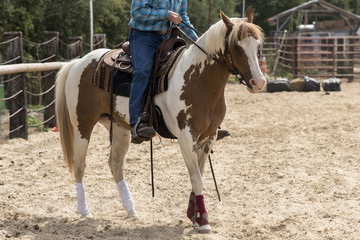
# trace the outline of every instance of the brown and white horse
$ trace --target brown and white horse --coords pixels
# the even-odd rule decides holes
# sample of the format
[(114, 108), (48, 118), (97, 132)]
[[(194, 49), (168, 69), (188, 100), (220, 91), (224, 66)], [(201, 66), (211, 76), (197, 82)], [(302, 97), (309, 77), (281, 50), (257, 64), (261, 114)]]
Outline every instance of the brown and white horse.
[[(168, 91), (155, 96), (155, 103), (162, 111), (166, 125), (172, 134), (177, 137), (190, 177), (192, 187), (187, 214), (200, 233), (210, 233), (211, 229), (205, 207), (203, 193), (203, 181), (202, 176), (206, 160), (217, 135), (217, 130), (223, 120), (226, 110), (224, 92), (229, 75), (227, 68), (236, 68), (247, 81), (250, 92), (256, 92), (263, 88), (265, 80), (258, 63), (258, 51), (263, 39), (262, 31), (258, 26), (253, 24), (253, 13), (251, 7), (246, 10), (246, 18), (229, 18), (221, 12), (222, 20), (211, 26), (207, 32), (198, 39), (197, 44), (204, 49), (209, 55), (204, 54), (197, 46), (191, 45), (184, 53), (176, 66), (173, 74), (168, 83)], [(85, 159), (91, 133), (95, 124), (100, 121), (108, 130), (111, 121), (100, 116), (109, 115), (109, 93), (95, 87), (91, 81), (98, 60), (109, 49), (100, 49), (89, 53), (81, 59), (72, 61), (62, 68), (58, 74), (56, 85), (56, 112), (63, 152), (70, 169), (74, 174), (76, 181), (78, 211), (82, 217), (91, 217), (86, 201), (83, 183), (84, 171), (86, 166)], [(129, 110), (129, 98), (114, 95), (113, 139), (108, 163), (117, 186), (124, 207), (130, 217), (137, 216), (128, 186), (124, 179), (123, 170), (124, 157), (128, 150), (130, 141)]]

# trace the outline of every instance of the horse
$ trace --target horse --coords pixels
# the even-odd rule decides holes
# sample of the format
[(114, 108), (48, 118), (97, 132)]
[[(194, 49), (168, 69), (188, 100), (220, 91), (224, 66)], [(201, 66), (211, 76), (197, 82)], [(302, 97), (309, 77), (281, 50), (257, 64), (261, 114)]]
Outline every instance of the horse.
[[(263, 42), (263, 33), (260, 27), (253, 23), (253, 12), (250, 6), (246, 11), (246, 18), (230, 18), (220, 11), (221, 19), (213, 25), (193, 44), (186, 49), (176, 65), (172, 76), (168, 81), (168, 90), (154, 97), (155, 105), (160, 108), (166, 125), (169, 130), (178, 140), (183, 157), (190, 176), (192, 188), (188, 205), (187, 216), (199, 233), (211, 233), (209, 218), (205, 206), (203, 192), (203, 177), (205, 163), (217, 136), (217, 130), (224, 118), (226, 110), (224, 90), (231, 72), (236, 70), (246, 82), (249, 92), (254, 93), (262, 89), (265, 83), (265, 79), (260, 69), (258, 59), (259, 48)], [(98, 61), (108, 49), (97, 49), (87, 54), (83, 58), (71, 61), (60, 69), (56, 81), (56, 113), (60, 134), (60, 140), (65, 160), (76, 180), (77, 208), (82, 217), (92, 217), (87, 205), (83, 180), (86, 164), (85, 159), (91, 133), (95, 124), (99, 121), (110, 131), (110, 93), (94, 86), (91, 81)], [(129, 98), (113, 95), (113, 137), (108, 164), (118, 189), (121, 200), (128, 217), (133, 218), (138, 217), (130, 191), (123, 174), (125, 156), (129, 148), (130, 142), (129, 107)], [(201, 47), (207, 54), (202, 52)]]

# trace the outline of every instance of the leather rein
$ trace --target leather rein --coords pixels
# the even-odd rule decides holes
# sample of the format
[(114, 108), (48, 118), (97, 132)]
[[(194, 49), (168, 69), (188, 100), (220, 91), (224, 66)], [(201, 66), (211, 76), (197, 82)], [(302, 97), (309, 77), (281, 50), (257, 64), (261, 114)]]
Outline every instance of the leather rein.
[[(249, 79), (246, 79), (241, 73), (234, 65), (230, 53), (228, 53), (228, 46), (230, 32), (228, 30), (225, 37), (225, 48), (224, 59), (226, 58), (227, 54), (229, 54), (230, 58), (230, 62), (232, 66), (232, 68), (230, 68), (222, 63), (220, 60), (214, 57), (208, 53), (192, 39), (180, 28), (179, 27), (179, 31), (187, 38), (197, 47), (206, 55), (217, 63), (222, 67), (226, 69), (230, 74), (234, 75), (237, 80), (238, 80), (240, 84), (246, 85), (249, 89), (253, 89), (251, 83), (250, 85)], [(182, 23), (189, 28), (193, 30), (197, 33), (201, 35), (203, 34), (182, 20), (181, 23)], [(239, 78), (238, 74), (239, 75), (241, 76)]]

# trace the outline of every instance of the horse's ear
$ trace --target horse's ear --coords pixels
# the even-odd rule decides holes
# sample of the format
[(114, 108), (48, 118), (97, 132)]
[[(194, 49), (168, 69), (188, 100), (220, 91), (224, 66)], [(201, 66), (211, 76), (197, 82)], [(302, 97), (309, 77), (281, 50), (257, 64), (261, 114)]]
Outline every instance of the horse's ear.
[(224, 12), (220, 10), (220, 15), (228, 30), (229, 31), (231, 31), (233, 27), (234, 24), (233, 24), (228, 16), (226, 16)]
[(250, 6), (246, 9), (245, 16), (246, 17), (248, 22), (253, 23), (253, 15), (252, 6)]

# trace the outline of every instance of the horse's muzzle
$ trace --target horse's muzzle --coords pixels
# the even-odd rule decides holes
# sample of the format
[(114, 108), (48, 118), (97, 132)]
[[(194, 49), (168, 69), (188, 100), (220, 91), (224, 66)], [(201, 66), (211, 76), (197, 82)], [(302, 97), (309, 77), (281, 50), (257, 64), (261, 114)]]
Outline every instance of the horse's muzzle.
[(248, 91), (251, 93), (255, 93), (259, 91), (264, 88), (265, 82), (266, 82), (264, 78), (259, 78), (261, 79), (251, 79), (249, 82), (252, 87), (253, 88), (249, 88), (248, 86)]

